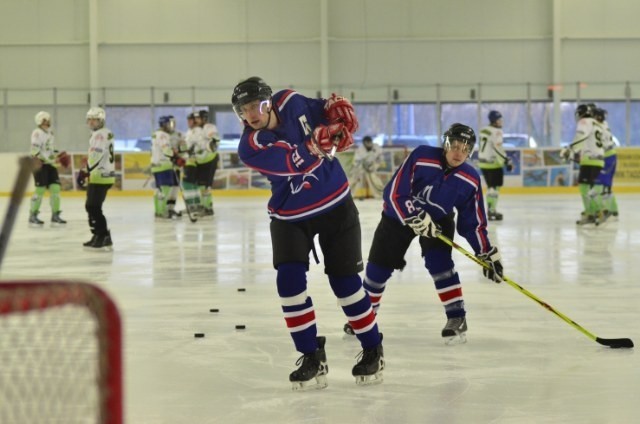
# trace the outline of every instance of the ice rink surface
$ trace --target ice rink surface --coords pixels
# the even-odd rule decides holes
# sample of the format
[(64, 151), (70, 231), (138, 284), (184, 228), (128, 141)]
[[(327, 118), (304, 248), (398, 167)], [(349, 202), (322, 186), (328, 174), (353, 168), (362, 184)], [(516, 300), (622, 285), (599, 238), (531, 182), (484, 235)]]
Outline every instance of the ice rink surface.
[[(327, 336), (328, 388), (322, 391), (292, 392), (288, 378), (297, 358), (281, 313), (272, 266), (266, 199), (215, 198), (215, 216), (195, 223), (158, 221), (153, 219), (152, 198), (110, 197), (104, 206), (115, 246), (112, 253), (83, 251), (81, 244), (90, 237), (82, 198), (62, 198), (63, 217), (69, 221), (66, 228), (27, 228), (28, 199), (23, 203), (2, 268), (2, 279), (78, 279), (97, 283), (112, 295), (122, 311), (125, 333), (126, 422), (139, 424), (270, 423), (636, 423), (640, 418), (640, 361), (634, 349), (616, 350), (601, 346), (509, 286), (484, 280), (478, 265), (454, 251), (454, 259), (462, 280), (468, 316), (468, 344), (445, 347), (439, 333), (446, 319), (432, 283), (421, 261), (417, 241), (411, 247), (404, 272), (395, 272), (388, 284), (379, 315), (387, 365), (382, 386), (356, 387), (350, 371), (361, 348), (355, 339), (342, 335), (343, 317), (321, 267), (312, 263), (308, 277), (320, 334)], [(607, 338), (628, 337), (640, 344), (640, 212), (640, 195), (619, 195), (620, 218), (601, 227), (575, 228), (581, 205), (577, 190), (575, 195), (501, 196), (499, 207), (506, 220), (489, 225), (491, 240), (501, 248), (506, 275), (599, 337)], [(381, 209), (380, 201), (359, 201), (365, 259)], [(46, 198), (40, 218), (49, 221), (49, 209)], [(206, 333), (203, 339), (194, 339), (195, 332)], [(235, 330), (236, 324), (246, 324), (246, 330)], [(3, 215), (8, 200), (0, 199)], [(456, 241), (469, 248), (458, 235)]]

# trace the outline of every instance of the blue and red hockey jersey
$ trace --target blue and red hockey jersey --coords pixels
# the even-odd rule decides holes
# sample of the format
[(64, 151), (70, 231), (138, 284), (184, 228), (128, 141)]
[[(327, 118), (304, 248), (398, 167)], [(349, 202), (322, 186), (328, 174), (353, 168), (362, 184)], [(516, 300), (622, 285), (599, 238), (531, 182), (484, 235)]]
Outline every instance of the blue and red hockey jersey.
[(449, 168), (446, 164), (443, 149), (427, 146), (420, 146), (412, 151), (395, 173), (385, 188), (383, 196), (384, 200), (384, 213), (388, 216), (404, 223), (405, 219), (425, 210), (435, 222), (453, 212), (455, 207), (457, 214), (457, 230), (470, 244), (476, 254), (484, 253), (491, 249), (486, 227), (487, 222), (481, 186), (480, 176), (470, 164), (465, 163), (455, 168)]
[(268, 212), (270, 217), (293, 222), (303, 220), (324, 213), (341, 204), (351, 195), (347, 177), (338, 160), (332, 161), (316, 157), (310, 153), (305, 143), (311, 137), (312, 129), (321, 124), (327, 124), (324, 111), (325, 100), (308, 98), (292, 90), (283, 90), (272, 96), (273, 107), (280, 123), (274, 130), (255, 130), (246, 125), (239, 144), (238, 153), (241, 160), (249, 167), (258, 171), (267, 177), (271, 184), (271, 197), (268, 203)]

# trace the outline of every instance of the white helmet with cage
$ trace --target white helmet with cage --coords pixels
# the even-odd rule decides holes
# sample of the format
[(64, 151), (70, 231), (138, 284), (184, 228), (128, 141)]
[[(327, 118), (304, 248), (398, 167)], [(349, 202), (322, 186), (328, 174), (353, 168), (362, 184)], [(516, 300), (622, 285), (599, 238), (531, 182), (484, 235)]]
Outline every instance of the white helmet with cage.
[(40, 111), (35, 115), (34, 120), (37, 126), (41, 126), (45, 121), (49, 123), (50, 125), (51, 121), (51, 116), (48, 112), (42, 111)]
[(89, 120), (97, 120), (99, 121), (99, 125), (93, 129), (104, 127), (106, 116), (105, 110), (99, 107), (93, 107), (91, 108), (90, 108), (86, 115), (86, 119)]

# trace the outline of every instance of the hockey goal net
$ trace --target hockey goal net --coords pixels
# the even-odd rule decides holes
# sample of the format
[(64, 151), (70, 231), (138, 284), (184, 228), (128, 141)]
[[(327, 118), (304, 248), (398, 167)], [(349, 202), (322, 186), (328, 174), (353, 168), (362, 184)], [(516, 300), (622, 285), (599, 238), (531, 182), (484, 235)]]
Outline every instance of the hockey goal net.
[(121, 324), (117, 307), (105, 292), (92, 284), (57, 282), (0, 282), (0, 424), (84, 423), (122, 424), (122, 369)]

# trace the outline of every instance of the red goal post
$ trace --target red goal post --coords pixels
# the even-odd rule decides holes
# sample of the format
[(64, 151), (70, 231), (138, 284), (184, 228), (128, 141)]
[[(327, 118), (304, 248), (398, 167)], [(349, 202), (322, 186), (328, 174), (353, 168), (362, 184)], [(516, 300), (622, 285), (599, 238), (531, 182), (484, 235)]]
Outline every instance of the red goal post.
[(123, 420), (122, 336), (120, 315), (114, 302), (103, 290), (92, 284), (77, 282), (34, 281), (30, 282), (0, 282), (0, 423), (84, 423), (121, 424)]

